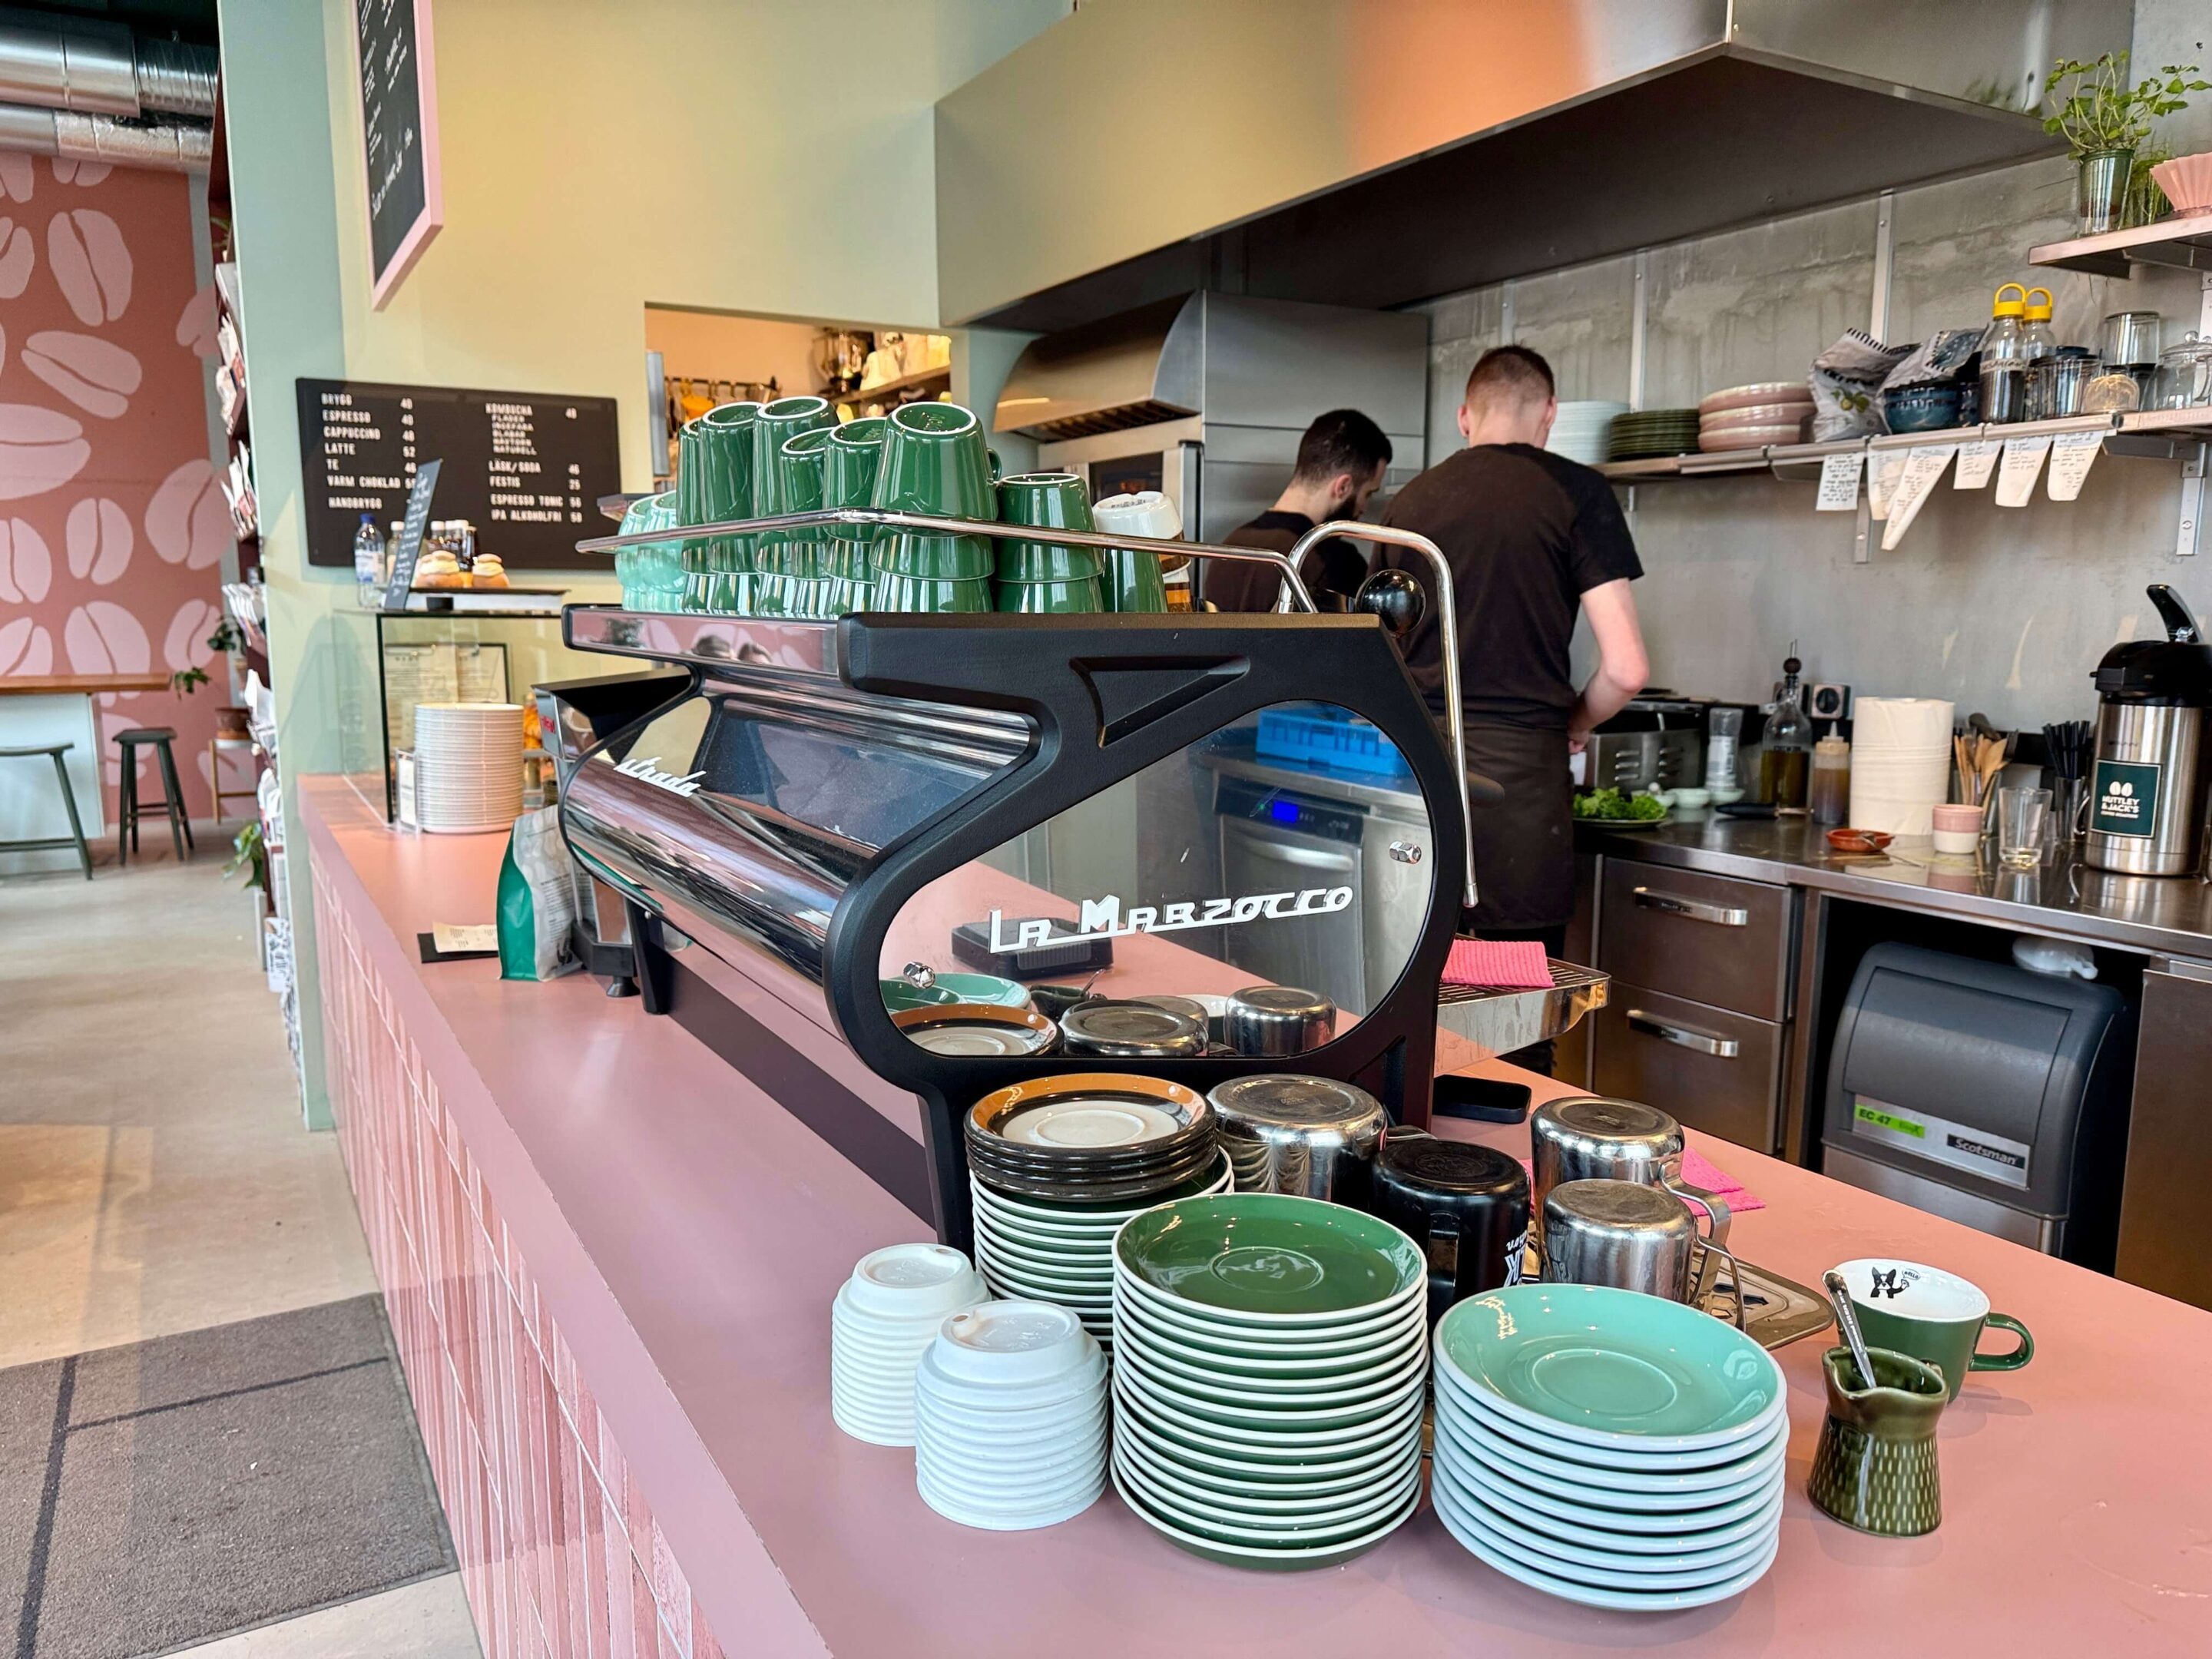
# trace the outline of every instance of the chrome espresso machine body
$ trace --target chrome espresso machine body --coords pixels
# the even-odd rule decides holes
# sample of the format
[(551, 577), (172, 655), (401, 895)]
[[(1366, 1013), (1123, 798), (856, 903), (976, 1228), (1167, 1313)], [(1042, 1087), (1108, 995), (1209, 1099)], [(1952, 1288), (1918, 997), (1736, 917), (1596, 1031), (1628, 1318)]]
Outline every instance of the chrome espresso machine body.
[[(1229, 1078), (1286, 1068), (1281, 1057), (954, 1052), (913, 1041), (885, 1004), (908, 964), (1095, 984), (1100, 995), (1218, 998), (1265, 978), (1237, 958), (1261, 930), (1322, 929), (1355, 898), (1336, 875), (1271, 893), (1225, 889), (1206, 745), (1284, 714), (1340, 722), (1395, 753), (1425, 814), (1401, 835), (1399, 856), (1367, 878), (1403, 889), (1360, 896), (1424, 918), (1364, 1007), (1337, 1009), (1334, 1038), (1297, 1055), (1294, 1069), (1360, 1084), (1407, 1123), (1427, 1121), (1444, 961), (1471, 885), (1462, 767), (1427, 712), (1383, 623), (1376, 615), (852, 615), (830, 623), (571, 607), (563, 621), (571, 647), (650, 660), (680, 672), (633, 683), (633, 717), (617, 726), (597, 709), (594, 743), (562, 764), (563, 830), (581, 867), (623, 900), (647, 1011), (726, 1029), (731, 1003), (774, 1008), (743, 1059), (746, 1074), (956, 1244), (970, 1237), (962, 1118), (990, 1091), (1054, 1073), (1138, 1071), (1205, 1091)], [(875, 1077), (921, 1102), (920, 1137), (838, 1083), (816, 1039), (841, 1041)], [(848, 521), (898, 522), (898, 514), (809, 514), (686, 533)], [(696, 948), (736, 975), (684, 965)], [(669, 538), (605, 538), (600, 547)]]

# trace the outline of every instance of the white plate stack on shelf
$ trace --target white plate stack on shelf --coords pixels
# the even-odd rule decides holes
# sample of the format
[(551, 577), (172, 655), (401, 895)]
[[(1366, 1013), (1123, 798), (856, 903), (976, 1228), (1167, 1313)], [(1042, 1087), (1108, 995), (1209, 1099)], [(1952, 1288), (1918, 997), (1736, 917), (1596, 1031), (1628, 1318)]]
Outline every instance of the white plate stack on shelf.
[(418, 703), (414, 713), (417, 822), (425, 832), (459, 834), (507, 830), (522, 811), (523, 708), (514, 703)]
[(1105, 1358), (1097, 1341), (1067, 1309), (1039, 1302), (1010, 1300), (985, 1303), (948, 1317), (917, 1367), (914, 1399), (917, 1488), (925, 1503), (951, 1521), (987, 1530), (1020, 1530), (1053, 1525), (1082, 1512), (1100, 1497), (1105, 1486), (1109, 1417)]
[(1954, 705), (1944, 700), (1867, 696), (1855, 701), (1849, 809), (1851, 826), (1898, 836), (1923, 836), (1932, 835), (1932, 808), (1948, 799)]
[(884, 1247), (863, 1256), (833, 1301), (831, 1328), (831, 1392), (833, 1420), (846, 1434), (875, 1444), (908, 1447), (915, 1443), (915, 1373), (920, 1362), (947, 1317), (982, 1303), (988, 1295), (984, 1283), (963, 1253), (940, 1243), (920, 1243)]
[(1521, 1284), (1460, 1303), (1435, 1330), (1435, 1398), (1431, 1500), (1448, 1531), (1473, 1554), (1504, 1575), (1557, 1596), (1595, 1607), (1656, 1613), (1717, 1602), (1743, 1591), (1766, 1572), (1778, 1552), (1788, 1436), (1785, 1383), (1774, 1360), (1747, 1336), (1694, 1308), (1611, 1287)]
[(1575, 400), (1560, 402), (1553, 428), (1546, 446), (1548, 450), (1587, 465), (1596, 465), (1607, 459), (1611, 424), (1615, 417), (1627, 413), (1630, 406), (1625, 402), (1607, 400)]
[(1707, 395), (1698, 404), (1699, 449), (1706, 453), (1805, 442), (1814, 408), (1809, 386), (1805, 381), (1756, 383), (1728, 388)]

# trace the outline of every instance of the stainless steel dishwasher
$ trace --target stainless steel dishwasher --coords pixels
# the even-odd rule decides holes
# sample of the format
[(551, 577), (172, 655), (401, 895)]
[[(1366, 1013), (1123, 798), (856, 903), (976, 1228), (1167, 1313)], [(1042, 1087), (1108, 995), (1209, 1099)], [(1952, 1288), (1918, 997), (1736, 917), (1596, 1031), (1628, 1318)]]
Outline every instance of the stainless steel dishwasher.
[(1297, 891), (1323, 884), (1350, 890), (1350, 902), (1315, 927), (1292, 933), (1253, 925), (1230, 925), (1230, 957), (1270, 981), (1322, 992), (1347, 1011), (1364, 1012), (1388, 990), (1422, 925), (1429, 895), (1429, 827), (1419, 796), (1363, 776), (1331, 773), (1328, 769), (1260, 761), (1253, 756), (1249, 732), (1228, 733), (1217, 746), (1194, 757), (1215, 774), (1213, 809), (1218, 819), (1224, 890), (1237, 896)]

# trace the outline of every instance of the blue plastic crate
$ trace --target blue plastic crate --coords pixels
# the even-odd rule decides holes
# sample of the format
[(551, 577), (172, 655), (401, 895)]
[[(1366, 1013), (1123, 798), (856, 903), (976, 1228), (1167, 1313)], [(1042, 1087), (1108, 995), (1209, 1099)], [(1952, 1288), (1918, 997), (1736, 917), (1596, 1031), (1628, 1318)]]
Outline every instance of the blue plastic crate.
[(1372, 723), (1328, 705), (1312, 705), (1302, 709), (1273, 708), (1260, 713), (1255, 743), (1257, 755), (1263, 757), (1382, 776), (1402, 776), (1411, 771), (1397, 749)]

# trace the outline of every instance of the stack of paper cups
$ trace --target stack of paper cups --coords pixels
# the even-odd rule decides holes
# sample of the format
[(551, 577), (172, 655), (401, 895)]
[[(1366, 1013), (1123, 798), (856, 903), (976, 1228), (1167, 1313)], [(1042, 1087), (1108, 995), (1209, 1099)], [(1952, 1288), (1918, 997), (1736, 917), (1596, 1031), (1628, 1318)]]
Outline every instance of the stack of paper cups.
[(1853, 827), (1901, 836), (1923, 836), (1932, 832), (1932, 808), (1948, 799), (1954, 705), (1947, 700), (1861, 697), (1855, 703), (1849, 820)]

